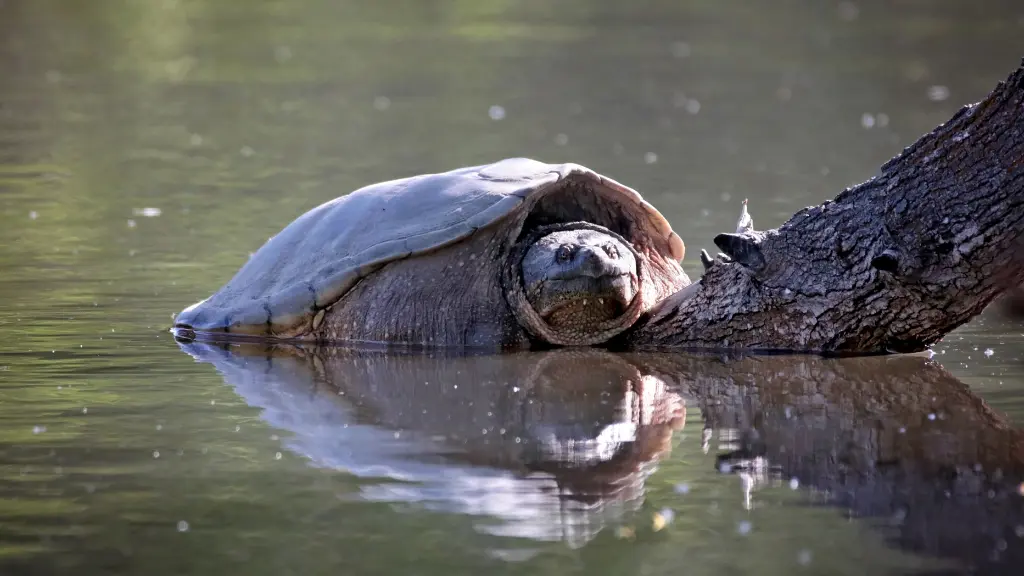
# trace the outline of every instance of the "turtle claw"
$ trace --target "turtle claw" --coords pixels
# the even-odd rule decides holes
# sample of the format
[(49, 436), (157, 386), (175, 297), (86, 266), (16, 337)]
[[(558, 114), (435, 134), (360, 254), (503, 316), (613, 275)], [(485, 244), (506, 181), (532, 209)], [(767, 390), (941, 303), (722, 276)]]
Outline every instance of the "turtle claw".
[(752, 236), (724, 233), (714, 237), (714, 243), (736, 262), (755, 272), (761, 270), (766, 263), (757, 241)]
[(714, 261), (706, 250), (702, 249), (700, 253), (700, 259), (704, 267), (705, 272), (708, 270), (714, 265)]

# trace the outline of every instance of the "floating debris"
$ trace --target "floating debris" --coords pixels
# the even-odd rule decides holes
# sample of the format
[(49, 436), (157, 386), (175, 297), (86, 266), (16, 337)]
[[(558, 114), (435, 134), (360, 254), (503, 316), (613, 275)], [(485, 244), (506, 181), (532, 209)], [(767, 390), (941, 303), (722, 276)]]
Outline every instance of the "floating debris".
[(506, 114), (504, 107), (498, 105), (494, 105), (489, 108), (488, 115), (492, 120), (499, 121), (505, 118)]
[(630, 526), (621, 526), (616, 529), (616, 537), (620, 539), (627, 539), (631, 540), (635, 538), (635, 529)]
[(147, 218), (159, 217), (162, 213), (162, 209), (155, 207), (145, 207), (143, 208), (137, 208), (133, 209), (133, 215), (138, 216), (149, 217)]
[(950, 97), (950, 91), (948, 87), (940, 85), (933, 85), (928, 88), (927, 93), (928, 98), (934, 102), (938, 102), (946, 100)]
[(660, 531), (667, 525), (673, 522), (674, 518), (674, 511), (668, 508), (664, 508), (654, 513), (652, 519), (652, 527), (655, 532)]

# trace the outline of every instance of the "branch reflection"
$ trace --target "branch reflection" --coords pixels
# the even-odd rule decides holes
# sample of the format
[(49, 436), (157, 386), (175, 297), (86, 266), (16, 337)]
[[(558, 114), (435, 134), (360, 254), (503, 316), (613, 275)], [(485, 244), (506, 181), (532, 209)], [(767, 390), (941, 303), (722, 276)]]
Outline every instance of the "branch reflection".
[(809, 487), (827, 503), (844, 508), (853, 517), (873, 517), (893, 543), (911, 551), (958, 560), (985, 573), (1010, 573), (1024, 565), (1024, 501), (1021, 482), (1024, 477), (1024, 440), (1022, 434), (941, 365), (920, 355), (839, 359), (785, 356), (753, 357), (714, 362), (703, 359), (650, 356), (645, 362), (679, 378), (697, 399), (706, 427), (728, 442), (720, 448), (718, 462), (722, 472), (745, 474), (756, 488), (780, 479)]

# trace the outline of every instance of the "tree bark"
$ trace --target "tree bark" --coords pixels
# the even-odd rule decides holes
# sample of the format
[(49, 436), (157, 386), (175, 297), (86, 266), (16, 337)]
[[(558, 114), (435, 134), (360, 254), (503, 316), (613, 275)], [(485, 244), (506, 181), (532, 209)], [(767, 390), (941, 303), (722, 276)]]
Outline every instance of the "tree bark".
[(982, 101), (968, 106), (884, 165), (878, 175), (839, 194), (834, 200), (800, 211), (778, 229), (718, 236), (715, 243), (730, 257), (717, 257), (697, 285), (668, 300), (631, 330), (621, 343), (633, 349), (730, 348), (847, 353), (913, 352), (922, 350), (981, 312), (1001, 292), (1024, 281), (1024, 258), (1020, 254), (1024, 229), (1024, 64)]

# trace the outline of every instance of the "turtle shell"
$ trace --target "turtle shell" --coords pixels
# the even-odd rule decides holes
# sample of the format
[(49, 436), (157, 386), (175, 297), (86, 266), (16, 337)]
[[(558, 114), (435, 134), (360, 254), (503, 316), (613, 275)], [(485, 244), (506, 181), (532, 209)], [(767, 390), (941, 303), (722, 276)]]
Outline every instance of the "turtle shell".
[[(610, 194), (618, 201), (605, 203), (606, 220), (628, 211), (630, 221), (640, 221), (663, 257), (678, 261), (683, 257), (684, 246), (665, 218), (633, 190), (577, 164), (547, 164), (524, 158), (513, 158), (490, 164), (372, 184), (323, 204), (305, 213), (265, 243), (225, 286), (208, 298), (185, 309), (177, 316), (175, 325), (203, 332), (227, 332), (253, 335), (294, 336), (309, 331), (318, 312), (339, 300), (355, 283), (393, 261), (426, 253), (457, 242), (540, 203), (546, 192), (555, 188), (573, 190), (562, 185), (574, 181), (588, 188), (600, 188), (604, 196), (593, 196), (583, 203), (594, 205)], [(564, 218), (585, 219), (596, 207), (569, 209)], [(547, 215), (558, 213), (557, 207), (547, 207)], [(565, 201), (555, 196), (548, 203)]]

